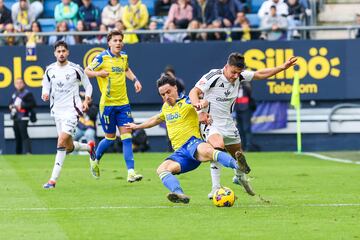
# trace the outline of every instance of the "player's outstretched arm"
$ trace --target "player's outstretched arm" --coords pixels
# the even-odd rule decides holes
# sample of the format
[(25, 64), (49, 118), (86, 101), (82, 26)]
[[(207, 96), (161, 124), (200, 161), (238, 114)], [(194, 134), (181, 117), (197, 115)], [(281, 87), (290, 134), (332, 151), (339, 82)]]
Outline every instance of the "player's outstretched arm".
[(200, 99), (200, 95), (204, 94), (203, 93), (199, 88), (195, 87), (190, 91), (189, 96), (190, 100), (192, 104), (196, 109), (198, 111), (202, 109), (207, 107), (208, 105), (208, 101), (206, 100)]
[(268, 68), (256, 71), (253, 79), (258, 80), (266, 79), (270, 77), (295, 65), (297, 60), (297, 58), (293, 56), (294, 57), (289, 58), (285, 63), (280, 66), (272, 68)]
[(140, 124), (130, 123), (125, 124), (125, 127), (133, 130), (140, 129), (150, 128), (155, 126), (159, 124), (164, 121), (160, 118), (160, 116), (159, 115), (155, 115), (147, 120), (143, 123)]

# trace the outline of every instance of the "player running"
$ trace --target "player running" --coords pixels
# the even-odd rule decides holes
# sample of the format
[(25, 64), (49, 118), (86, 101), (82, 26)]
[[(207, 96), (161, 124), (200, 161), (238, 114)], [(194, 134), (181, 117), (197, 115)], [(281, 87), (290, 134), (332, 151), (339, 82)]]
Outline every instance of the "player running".
[[(55, 120), (58, 135), (57, 152), (55, 159), (55, 163), (50, 180), (42, 186), (46, 189), (55, 188), (56, 182), (59, 177), (65, 158), (67, 153), (74, 151), (89, 151), (91, 159), (95, 159), (95, 142), (90, 142), (87, 144), (80, 143), (72, 140), (78, 122), (78, 118), (82, 115), (82, 110), (87, 112), (93, 89), (88, 78), (84, 73), (82, 68), (78, 65), (68, 61), (69, 52), (67, 44), (63, 41), (59, 41), (55, 43), (54, 49), (54, 53), (57, 61), (48, 66), (45, 71), (42, 82), (42, 100), (46, 101), (50, 100), (50, 111)], [(85, 99), (82, 103), (79, 93), (79, 86), (81, 82), (85, 89)]]
[(133, 122), (131, 110), (127, 94), (126, 81), (126, 77), (133, 82), (136, 93), (141, 92), (142, 85), (128, 65), (128, 55), (122, 51), (123, 45), (123, 33), (117, 30), (113, 30), (107, 35), (107, 39), (109, 48), (96, 56), (91, 64), (85, 69), (85, 73), (90, 77), (96, 77), (102, 95), (101, 96), (99, 107), (100, 111), (100, 121), (105, 134), (105, 138), (101, 140), (96, 150), (96, 159), (90, 159), (91, 174), (96, 178), (100, 178), (99, 162), (104, 153), (110, 146), (114, 144), (116, 137), (116, 127), (118, 127), (123, 148), (124, 157), (128, 171), (127, 181), (130, 182), (140, 181), (143, 176), (134, 171), (134, 160), (132, 146), (132, 138), (131, 129), (124, 127), (124, 123)]
[[(253, 196), (255, 193), (249, 183), (246, 174), (250, 173), (250, 168), (247, 164), (244, 156), (242, 152), (240, 136), (231, 114), (235, 100), (239, 93), (240, 81), (246, 81), (266, 79), (295, 65), (297, 58), (292, 57), (282, 65), (278, 67), (264, 69), (253, 72), (244, 69), (246, 68), (244, 57), (239, 53), (231, 53), (228, 58), (226, 65), (221, 69), (212, 69), (199, 80), (189, 94), (192, 104), (199, 110), (203, 111), (203, 114), (209, 114), (213, 121), (211, 125), (204, 124), (200, 127), (206, 137), (206, 141), (212, 145), (216, 149), (223, 151), (227, 151), (234, 157), (246, 165), (245, 171), (237, 169), (232, 182), (243, 186), (248, 194)], [(220, 180), (220, 175), (221, 165), (215, 161), (210, 164), (212, 183), (212, 189), (208, 196), (211, 199), (215, 191), (221, 187)], [(203, 99), (199, 98), (203, 95)]]
[(162, 75), (157, 82), (158, 91), (163, 99), (164, 103), (162, 107), (161, 113), (150, 118), (142, 124), (129, 123), (125, 125), (133, 130), (138, 129), (150, 128), (159, 124), (164, 121), (168, 130), (168, 134), (175, 152), (167, 158), (157, 169), (157, 173), (164, 185), (171, 192), (166, 196), (171, 202), (178, 203), (189, 203), (190, 197), (185, 195), (178, 180), (174, 175), (188, 172), (195, 169), (203, 162), (212, 160), (221, 164), (226, 167), (237, 169), (244, 168), (243, 164), (238, 162), (226, 153), (216, 150), (209, 144), (204, 142), (201, 138), (198, 115), (191, 103), (189, 98), (185, 96), (179, 98), (176, 85), (176, 80), (168, 75)]

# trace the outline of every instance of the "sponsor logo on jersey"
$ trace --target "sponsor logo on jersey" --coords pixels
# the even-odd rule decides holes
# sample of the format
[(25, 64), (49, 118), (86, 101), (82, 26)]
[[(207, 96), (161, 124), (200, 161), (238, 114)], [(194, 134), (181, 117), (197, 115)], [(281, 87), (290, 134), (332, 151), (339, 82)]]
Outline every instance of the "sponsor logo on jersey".
[(223, 102), (232, 101), (232, 98), (224, 98), (218, 97), (217, 96), (216, 101)]
[(171, 113), (170, 114), (166, 114), (166, 120), (169, 121), (177, 119), (181, 117), (180, 113), (173, 113), (175, 114)]

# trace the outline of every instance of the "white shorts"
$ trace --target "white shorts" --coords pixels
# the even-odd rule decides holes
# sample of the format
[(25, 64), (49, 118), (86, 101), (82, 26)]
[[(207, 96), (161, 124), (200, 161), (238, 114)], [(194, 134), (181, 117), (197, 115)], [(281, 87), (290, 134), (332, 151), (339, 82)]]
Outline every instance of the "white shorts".
[(76, 129), (76, 127), (78, 123), (78, 116), (76, 115), (65, 115), (61, 116), (55, 116), (55, 120), (58, 136), (63, 132), (68, 134), (74, 137)]
[(214, 134), (220, 134), (223, 138), (225, 146), (226, 145), (238, 144), (241, 143), (239, 132), (235, 125), (229, 125), (225, 127), (217, 127), (213, 125), (203, 125), (202, 123), (201, 128), (201, 133), (204, 139), (207, 141), (210, 136)]

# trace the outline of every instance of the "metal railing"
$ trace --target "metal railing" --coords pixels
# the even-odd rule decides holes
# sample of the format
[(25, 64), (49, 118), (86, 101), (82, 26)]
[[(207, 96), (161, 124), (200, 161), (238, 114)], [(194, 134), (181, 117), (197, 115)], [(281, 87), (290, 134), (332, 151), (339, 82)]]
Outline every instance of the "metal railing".
[[(228, 34), (234, 32), (244, 32), (244, 29), (240, 28), (216, 28), (212, 29), (187, 29), (165, 30), (160, 29), (158, 30), (144, 30), (124, 31), (124, 34), (157, 34), (162, 35), (166, 33), (174, 34), (179, 33), (217, 33), (222, 32)], [(284, 30), (290, 31), (295, 30), (308, 32), (319, 31), (348, 31), (348, 38), (353, 38), (354, 34), (356, 30), (360, 29), (360, 25), (344, 25), (342, 26), (302, 26), (290, 27)], [(93, 31), (84, 31), (80, 32), (76, 31), (69, 31), (67, 32), (43, 32), (35, 33), (35, 35), (42, 36), (63, 36), (67, 35), (80, 36), (92, 36), (107, 35), (107, 32)], [(0, 33), (0, 38), (11, 37), (25, 37), (29, 35), (29, 33)], [(268, 29), (264, 28), (253, 28), (249, 31), (254, 32), (259, 32), (268, 31)]]

